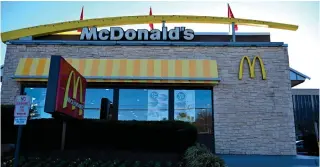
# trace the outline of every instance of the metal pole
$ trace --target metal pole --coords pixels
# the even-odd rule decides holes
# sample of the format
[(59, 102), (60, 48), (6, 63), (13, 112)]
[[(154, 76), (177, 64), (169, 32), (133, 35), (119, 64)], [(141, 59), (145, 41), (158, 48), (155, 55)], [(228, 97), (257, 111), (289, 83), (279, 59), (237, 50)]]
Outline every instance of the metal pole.
[(232, 42), (236, 42), (235, 29), (235, 24), (236, 23), (232, 22)]
[(66, 122), (64, 119), (63, 121), (62, 135), (61, 142), (61, 151), (63, 151), (64, 150), (65, 142), (66, 126)]
[(162, 21), (162, 26), (164, 29), (165, 25), (165, 21)]
[(14, 162), (14, 167), (18, 167), (19, 163), (19, 154), (20, 148), (21, 138), (23, 127), (23, 125), (18, 125), (18, 132), (17, 141), (15, 149)]

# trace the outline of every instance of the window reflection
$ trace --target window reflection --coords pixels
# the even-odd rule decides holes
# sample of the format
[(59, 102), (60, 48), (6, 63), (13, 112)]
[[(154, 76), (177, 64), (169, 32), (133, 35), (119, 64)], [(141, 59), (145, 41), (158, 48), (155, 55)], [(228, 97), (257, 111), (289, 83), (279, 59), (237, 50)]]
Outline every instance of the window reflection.
[(143, 89), (119, 89), (119, 103), (118, 116), (118, 120), (141, 120), (139, 121), (146, 120), (151, 121), (168, 120), (168, 90), (163, 90)]
[(100, 117), (100, 113), (101, 99), (104, 98), (108, 98), (112, 103), (113, 99), (113, 89), (86, 89), (85, 107), (84, 112), (84, 118), (95, 119), (99, 119)]
[[(113, 99), (113, 89), (87, 89), (86, 92), (85, 107), (84, 114), (84, 118), (100, 119), (100, 112), (101, 98), (108, 98), (112, 103)], [(26, 95), (30, 96), (32, 100), (31, 111), (33, 111), (29, 114), (31, 115), (31, 119), (50, 118), (52, 118), (51, 114), (46, 113), (45, 114), (44, 109), (46, 94), (46, 88), (33, 88), (29, 87), (24, 89)]]
[(26, 94), (27, 95), (31, 97), (32, 102), (31, 106), (31, 110), (30, 115), (31, 119), (49, 118), (52, 118), (51, 114), (46, 113), (45, 114), (44, 109), (46, 94), (46, 88), (25, 88), (24, 91)]
[(212, 101), (211, 90), (175, 90), (174, 93), (174, 119), (184, 121), (191, 122), (197, 126), (199, 134), (200, 133), (212, 133), (212, 123), (213, 125), (212, 118)]
[[(119, 89), (119, 96), (118, 120), (146, 120), (150, 121), (157, 120), (168, 120), (169, 110), (169, 92), (168, 90), (150, 89)], [(174, 119), (191, 122), (197, 126), (199, 133), (212, 133), (213, 116), (212, 115), (212, 94), (211, 90), (174, 90), (174, 99), (170, 99), (170, 100), (174, 100)], [(100, 117), (100, 112), (101, 98), (107, 98), (113, 103), (113, 89), (102, 89), (92, 88), (86, 90), (85, 108), (84, 113), (84, 118), (99, 119)], [(50, 114), (44, 112), (45, 99), (46, 95), (46, 88), (35, 88), (29, 87), (24, 90), (26, 94), (32, 98), (32, 106), (31, 119), (48, 118), (52, 118)]]

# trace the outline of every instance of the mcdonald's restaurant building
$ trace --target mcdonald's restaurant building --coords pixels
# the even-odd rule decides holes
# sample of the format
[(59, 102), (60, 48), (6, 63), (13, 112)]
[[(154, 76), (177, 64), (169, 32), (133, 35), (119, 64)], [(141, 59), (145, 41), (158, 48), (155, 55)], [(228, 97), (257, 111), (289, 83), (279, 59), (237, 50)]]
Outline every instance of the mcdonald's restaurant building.
[(85, 37), (79, 34), (57, 34), (23, 38), (7, 41), (7, 47), (2, 84), (2, 104), (13, 104), (15, 96), (24, 93), (32, 97), (32, 107), (37, 109), (33, 119), (52, 117), (43, 111), (44, 107), (50, 62), (50, 56), (59, 55), (63, 57), (87, 79), (84, 118), (99, 119), (100, 99), (106, 97), (113, 103), (112, 120), (180, 120), (193, 122), (198, 128), (199, 138), (213, 149), (216, 154), (251, 154), (274, 155), (296, 155), (294, 114), (293, 113), (291, 88), (303, 82), (306, 76), (289, 67), (288, 46), (282, 42), (270, 42), (270, 33), (236, 33), (236, 42), (230, 42), (232, 36), (226, 33), (194, 33), (194, 37), (190, 40), (178, 40), (145, 41), (122, 39), (118, 41), (91, 39), (103, 36), (97, 36)]

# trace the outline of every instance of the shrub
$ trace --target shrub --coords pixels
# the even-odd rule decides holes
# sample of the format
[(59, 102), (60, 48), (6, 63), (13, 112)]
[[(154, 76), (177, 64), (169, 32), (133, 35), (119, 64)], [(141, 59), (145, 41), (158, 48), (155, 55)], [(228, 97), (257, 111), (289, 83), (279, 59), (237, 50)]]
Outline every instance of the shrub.
[(17, 131), (17, 127), (14, 126), (14, 105), (1, 105), (1, 143), (3, 144), (7, 144), (16, 143)]
[(200, 155), (188, 164), (186, 165), (189, 167), (225, 167), (225, 165), (223, 161), (218, 157), (213, 155), (214, 154), (209, 153), (205, 153)]
[[(66, 128), (66, 138), (65, 149), (96, 149), (100, 150), (109, 149), (142, 150), (173, 152), (177, 152), (182, 153), (196, 142), (197, 138), (197, 129), (192, 124), (180, 121), (113, 121), (90, 119), (85, 119), (83, 120), (68, 120)], [(62, 130), (62, 121), (55, 119), (36, 119), (34, 120), (28, 120), (28, 124), (23, 128), (21, 148), (23, 150), (55, 150), (60, 149)], [(1, 138), (2, 144), (16, 143), (17, 137), (17, 126), (13, 126), (14, 115), (14, 105), (1, 105), (1, 116), (2, 136)]]
[(184, 155), (184, 159), (187, 160), (195, 159), (196, 158), (200, 155), (206, 153), (210, 153), (209, 149), (207, 148), (202, 144), (196, 143), (196, 145), (189, 147), (186, 151)]
[[(115, 149), (138, 150), (146, 150), (169, 151), (185, 151), (190, 146), (194, 144), (197, 138), (197, 132), (196, 128), (188, 123), (183, 122), (167, 121), (116, 121), (94, 120), (86, 120), (82, 121), (71, 121), (67, 127), (71, 129), (68, 134), (66, 145), (69, 149), (82, 148), (99, 148), (106, 149), (111, 148)], [(84, 140), (78, 140), (82, 138)]]
[(308, 133), (304, 135), (302, 139), (304, 140), (304, 147), (306, 151), (307, 151), (309, 155), (319, 155), (319, 149), (316, 135), (313, 133)]
[(224, 161), (217, 156), (213, 155), (210, 150), (203, 145), (204, 144), (198, 144), (197, 142), (197, 144), (187, 149), (184, 155), (184, 161), (186, 165), (186, 167), (226, 167)]
[[(95, 120), (68, 120), (66, 128), (66, 134), (65, 149), (75, 150), (76, 149), (93, 149), (104, 150), (113, 149), (136, 150), (142, 150), (172, 152), (183, 152), (197, 141), (197, 131), (195, 127), (189, 123), (178, 121), (117, 121)], [(60, 148), (62, 128), (62, 121), (53, 119), (40, 119), (36, 120), (29, 120), (28, 125), (24, 128), (21, 147), (30, 150), (45, 150), (58, 149)]]

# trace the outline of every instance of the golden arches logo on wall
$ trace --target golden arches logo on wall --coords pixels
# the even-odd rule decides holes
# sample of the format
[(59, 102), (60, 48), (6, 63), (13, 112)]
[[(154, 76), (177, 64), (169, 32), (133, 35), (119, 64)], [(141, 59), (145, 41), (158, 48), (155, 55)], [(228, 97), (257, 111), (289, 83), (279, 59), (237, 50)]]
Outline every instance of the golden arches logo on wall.
[(255, 64), (256, 60), (259, 60), (260, 67), (261, 69), (262, 79), (265, 80), (266, 80), (266, 72), (263, 61), (260, 56), (256, 56), (254, 57), (252, 63), (249, 57), (247, 56), (243, 56), (240, 62), (239, 71), (239, 80), (242, 80), (243, 74), (243, 64), (245, 60), (247, 60), (250, 74), (250, 78), (255, 78)]
[[(75, 107), (79, 108), (79, 115), (82, 115), (83, 113), (84, 105), (80, 103), (84, 103), (83, 98), (83, 91), (82, 84), (80, 76), (77, 77), (77, 79), (76, 79), (76, 75), (74, 71), (71, 71), (68, 78), (66, 87), (64, 97), (63, 104), (63, 108), (66, 108), (68, 103), (70, 103), (72, 106), (72, 110), (76, 109), (75, 108)], [(72, 94), (72, 98), (69, 97), (69, 93), (70, 85), (71, 80), (73, 80), (73, 87)], [(80, 98), (79, 100), (80, 102), (79, 104), (76, 100), (73, 99), (77, 99), (78, 88), (80, 88)]]

